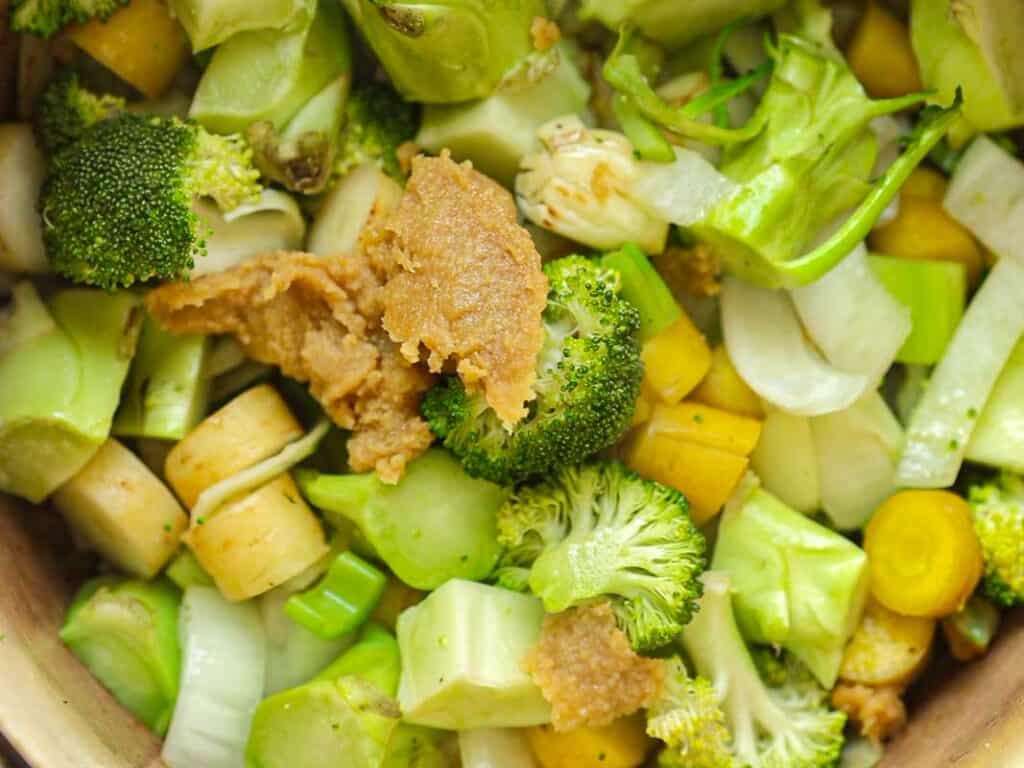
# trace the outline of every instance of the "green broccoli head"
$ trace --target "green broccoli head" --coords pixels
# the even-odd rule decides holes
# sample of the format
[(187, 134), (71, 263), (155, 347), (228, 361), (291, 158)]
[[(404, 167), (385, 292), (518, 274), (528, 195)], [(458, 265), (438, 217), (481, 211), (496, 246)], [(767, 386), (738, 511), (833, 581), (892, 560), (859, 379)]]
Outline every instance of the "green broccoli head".
[(705, 569), (705, 539), (690, 519), (685, 499), (677, 491), (641, 478), (617, 462), (595, 462), (564, 469), (542, 483), (520, 488), (498, 512), (498, 541), (505, 550), (497, 572), (498, 584), (518, 589), (525, 585), (542, 600), (547, 611), (558, 612), (599, 599), (609, 599), (618, 624), (637, 651), (655, 648), (672, 641), (691, 618), (701, 591), (698, 575)]
[(81, 86), (77, 74), (65, 69), (44, 92), (40, 100), (36, 118), (36, 131), (41, 144), (47, 155), (54, 155), (82, 137), (88, 128), (99, 122), (117, 117), (125, 112), (125, 99), (110, 95), (98, 95)]
[(128, 4), (129, 0), (14, 0), (10, 26), (16, 31), (50, 37), (66, 25), (75, 22), (83, 23), (94, 18), (105, 20), (121, 7)]
[(445, 446), (461, 459), (468, 473), (507, 485), (577, 463), (616, 441), (629, 426), (643, 376), (637, 332), (640, 318), (635, 307), (618, 295), (618, 273), (580, 256), (570, 256), (548, 263), (544, 269), (549, 281), (548, 303), (544, 313), (545, 341), (538, 359), (536, 399), (529, 404), (529, 415), (509, 432), (479, 393), (469, 393), (454, 376), (427, 393), (421, 409), (432, 429), (444, 442)]
[(211, 196), (223, 210), (229, 210), (259, 194), (258, 174), (251, 164), (251, 152), (238, 136), (213, 136), (193, 123), (127, 114), (116, 119), (99, 122), (85, 132), (82, 138), (52, 158), (50, 173), (43, 186), (40, 201), (46, 247), (57, 271), (70, 279), (111, 290), (149, 279), (175, 279), (187, 275), (196, 258), (205, 254), (204, 227), (191, 208), (195, 196)]
[(988, 598), (1005, 607), (1024, 604), (1024, 478), (1007, 472), (996, 480), (985, 484), (972, 486), (969, 492), (969, 500), (973, 513), (975, 530), (981, 544), (985, 565), (983, 592)]
[(647, 734), (665, 743), (665, 747), (659, 755), (658, 764), (661, 768), (736, 768), (737, 764), (732, 749), (732, 738), (714, 688), (708, 680), (702, 677), (690, 677), (680, 659), (674, 658), (668, 662), (668, 672), (661, 693), (647, 710)]
[(347, 100), (345, 110), (345, 124), (342, 130), (341, 145), (334, 168), (336, 177), (342, 177), (359, 165), (368, 162), (376, 163), (384, 172), (399, 181), (404, 181), (405, 175), (402, 171), (396, 152), (401, 144), (412, 139), (418, 131), (420, 119), (418, 106), (402, 99), (400, 95), (389, 87), (379, 84), (369, 84), (354, 89)]
[(731, 748), (734, 762), (723, 765), (754, 768), (831, 768), (839, 758), (844, 739), (845, 714), (829, 709), (826, 690), (820, 687), (806, 668), (792, 660), (786, 661), (786, 679), (776, 686), (770, 686), (762, 679), (736, 624), (732, 608), (729, 578), (725, 572), (709, 571), (702, 576), (704, 589), (696, 617), (682, 632), (682, 644), (700, 676), (709, 681), (732, 737)]

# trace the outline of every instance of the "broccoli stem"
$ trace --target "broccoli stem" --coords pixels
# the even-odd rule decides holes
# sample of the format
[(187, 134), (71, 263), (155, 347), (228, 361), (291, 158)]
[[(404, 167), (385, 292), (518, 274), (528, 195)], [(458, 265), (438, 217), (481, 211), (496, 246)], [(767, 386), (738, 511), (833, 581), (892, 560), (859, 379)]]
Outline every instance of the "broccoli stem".
[(351, 522), (361, 529), (364, 525), (365, 511), (370, 501), (380, 490), (381, 483), (374, 473), (342, 475), (326, 475), (312, 470), (303, 469), (295, 471), (295, 480), (306, 499), (314, 506), (324, 512), (328, 522), (337, 527), (346, 527)]

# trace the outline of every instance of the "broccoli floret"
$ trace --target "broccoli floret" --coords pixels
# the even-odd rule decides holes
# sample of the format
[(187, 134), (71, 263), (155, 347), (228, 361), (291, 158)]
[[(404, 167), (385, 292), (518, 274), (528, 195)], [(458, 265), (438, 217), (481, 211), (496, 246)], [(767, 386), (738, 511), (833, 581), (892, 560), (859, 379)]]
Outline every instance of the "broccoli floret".
[(405, 175), (401, 168), (396, 151), (401, 144), (412, 139), (419, 129), (420, 118), (418, 106), (404, 100), (389, 87), (377, 83), (355, 88), (346, 102), (344, 126), (342, 130), (341, 145), (334, 168), (336, 177), (342, 177), (359, 165), (368, 162), (376, 163), (384, 172), (399, 181), (404, 181)]
[(579, 256), (571, 256), (548, 263), (544, 269), (549, 281), (549, 295), (544, 315), (545, 341), (538, 359), (536, 399), (529, 404), (529, 415), (509, 432), (480, 393), (469, 393), (454, 376), (426, 394), (422, 412), (445, 446), (461, 459), (469, 474), (507, 485), (575, 464), (616, 441), (630, 424), (643, 375), (637, 331), (640, 317), (634, 306), (617, 295), (618, 273)]
[(42, 187), (40, 202), (46, 248), (58, 272), (74, 281), (112, 289), (155, 278), (172, 279), (186, 276), (197, 258), (205, 254), (204, 226), (191, 208), (195, 196), (211, 196), (222, 210), (229, 210), (259, 195), (258, 172), (251, 166), (251, 151), (238, 136), (214, 136), (191, 122), (127, 114), (92, 126), (80, 139), (52, 158), (50, 174)]
[(736, 762), (732, 750), (732, 739), (714, 688), (708, 680), (700, 676), (690, 677), (680, 659), (674, 658), (668, 662), (668, 671), (661, 693), (647, 710), (647, 735), (666, 743), (658, 759), (659, 768), (733, 768)]
[(969, 500), (973, 513), (975, 530), (981, 544), (985, 565), (985, 573), (982, 590), (987, 597), (1001, 606), (1008, 607), (1024, 604), (1024, 478), (1005, 471), (998, 479), (983, 485), (972, 486), (969, 491)]
[(121, 7), (128, 4), (129, 0), (14, 0), (11, 21), (12, 30), (50, 37), (64, 26), (73, 22), (83, 23), (94, 18), (105, 20)]
[[(682, 644), (693, 663), (697, 674), (708, 681), (731, 737), (730, 749), (733, 760), (706, 763), (715, 768), (831, 768), (839, 758), (843, 743), (844, 714), (830, 709), (826, 703), (827, 693), (804, 667), (791, 662), (786, 666), (787, 678), (780, 686), (769, 686), (763, 681), (739, 632), (732, 610), (729, 579), (725, 572), (708, 571), (703, 576), (703, 593), (696, 616), (682, 631)], [(706, 737), (721, 733), (716, 728), (718, 714), (708, 703), (704, 684), (692, 683), (704, 695), (693, 702), (679, 701), (680, 720), (686, 727), (670, 731), (663, 727), (670, 752), (680, 757), (676, 765), (683, 764), (684, 750), (696, 748), (684, 739), (691, 733)], [(700, 745), (706, 754), (717, 758), (723, 745), (720, 740), (712, 745)], [(687, 683), (667, 685), (665, 697), (687, 689)], [(656, 712), (672, 709), (671, 700), (655, 706)]]
[(543, 601), (546, 611), (554, 613), (601, 598), (609, 600), (618, 623), (636, 650), (654, 649), (674, 639), (693, 614), (701, 589), (699, 576), (706, 566), (704, 537), (690, 519), (685, 498), (675, 490), (644, 479), (616, 462), (594, 462), (562, 470), (541, 484), (520, 488), (498, 512), (498, 541), (505, 550), (496, 573), (499, 585), (515, 589), (526, 586)]
[(88, 128), (99, 122), (120, 116), (125, 110), (125, 100), (112, 95), (98, 95), (81, 86), (78, 75), (66, 69), (43, 93), (37, 110), (36, 129), (41, 145), (48, 155), (53, 156), (82, 137)]

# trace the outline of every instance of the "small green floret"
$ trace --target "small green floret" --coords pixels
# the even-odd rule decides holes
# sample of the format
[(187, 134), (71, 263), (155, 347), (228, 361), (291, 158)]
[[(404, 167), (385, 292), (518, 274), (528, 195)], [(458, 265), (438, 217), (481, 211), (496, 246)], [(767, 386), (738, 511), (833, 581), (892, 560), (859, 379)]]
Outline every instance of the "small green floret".
[(505, 550), (497, 572), (498, 584), (518, 590), (526, 586), (543, 601), (546, 611), (554, 613), (601, 598), (610, 600), (617, 622), (637, 650), (656, 648), (674, 639), (691, 618), (701, 593), (699, 576), (705, 567), (705, 539), (689, 517), (686, 499), (677, 491), (641, 478), (617, 462), (596, 462), (562, 470), (544, 483), (520, 488), (498, 512), (498, 540)]
[(11, 26), (14, 31), (50, 37), (66, 25), (74, 22), (83, 23), (95, 18), (105, 20), (121, 7), (128, 4), (129, 0), (14, 0), (11, 18)]
[(714, 689), (710, 682), (702, 677), (690, 677), (680, 659), (674, 658), (669, 663), (669, 671), (659, 697), (647, 710), (647, 734), (665, 743), (665, 749), (659, 754), (658, 765), (662, 768), (734, 768), (736, 763), (731, 746), (732, 739)]
[(125, 110), (125, 102), (122, 98), (106, 94), (98, 95), (81, 86), (77, 74), (66, 69), (45, 91), (40, 99), (36, 121), (36, 131), (43, 149), (49, 155), (53, 155), (78, 140), (93, 124), (120, 116)]
[(420, 119), (418, 106), (404, 100), (401, 96), (390, 88), (379, 84), (368, 84), (357, 88), (350, 95), (345, 107), (346, 116), (341, 139), (341, 145), (335, 165), (335, 175), (340, 178), (359, 165), (369, 162), (377, 164), (383, 171), (396, 180), (403, 181), (405, 177), (395, 151), (401, 144), (412, 139), (419, 129)]
[(212, 197), (222, 210), (229, 210), (259, 195), (258, 172), (251, 166), (251, 151), (238, 136), (214, 136), (191, 122), (126, 114), (116, 119), (99, 122), (80, 139), (53, 158), (51, 172), (42, 189), (40, 203), (46, 248), (58, 272), (74, 281), (111, 289), (153, 279), (174, 279), (186, 276), (197, 258), (205, 255), (204, 226), (190, 207), (197, 196)]
[(579, 462), (616, 441), (629, 426), (643, 376), (638, 338), (639, 316), (635, 307), (618, 295), (618, 273), (577, 255), (549, 262), (544, 269), (549, 281), (548, 303), (544, 315), (546, 338), (538, 360), (536, 399), (529, 404), (529, 415), (509, 432), (479, 393), (469, 394), (454, 376), (428, 392), (421, 409), (432, 429), (443, 441), (445, 446), (460, 458), (468, 473), (507, 485)]
[(983, 591), (987, 597), (1002, 606), (1009, 607), (1024, 604), (1024, 477), (1005, 472), (996, 480), (984, 485), (970, 487), (969, 500), (973, 511), (975, 530), (981, 543), (985, 564)]

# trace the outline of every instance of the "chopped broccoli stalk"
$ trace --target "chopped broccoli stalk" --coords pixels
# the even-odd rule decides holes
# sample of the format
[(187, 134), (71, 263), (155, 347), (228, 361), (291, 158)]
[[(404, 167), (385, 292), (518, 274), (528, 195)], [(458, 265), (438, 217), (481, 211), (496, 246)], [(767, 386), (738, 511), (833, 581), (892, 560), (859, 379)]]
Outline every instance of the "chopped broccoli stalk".
[(635, 25), (648, 37), (676, 48), (707, 34), (712, 33), (741, 18), (754, 18), (767, 15), (784, 5), (787, 0), (703, 0), (681, 3), (676, 0), (584, 0), (580, 12), (581, 18), (597, 20), (613, 31), (618, 29), (625, 23)]
[(644, 479), (614, 461), (563, 469), (548, 481), (519, 489), (498, 513), (499, 542), (506, 548), (497, 572), (498, 584), (516, 589), (526, 586), (543, 601), (546, 611), (553, 613), (600, 599), (610, 600), (617, 622), (637, 650), (653, 649), (671, 641), (691, 618), (701, 591), (698, 577), (705, 567), (705, 539), (689, 517), (686, 500), (678, 491)]
[(105, 20), (121, 7), (128, 4), (129, 0), (13, 0), (10, 21), (11, 27), (14, 31), (48, 37), (52, 36), (63, 27), (74, 22), (83, 23), (95, 18)]
[(124, 113), (126, 106), (124, 99), (110, 95), (93, 93), (80, 84), (77, 74), (70, 70), (64, 70), (46, 89), (40, 99), (36, 116), (36, 132), (43, 148), (49, 155), (53, 155), (80, 139), (89, 128), (98, 122), (114, 118)]
[(493, 94), (479, 101), (452, 105), (426, 105), (423, 114), (423, 124), (415, 138), (417, 144), (435, 153), (448, 148), (456, 160), (472, 160), (474, 167), (509, 187), (513, 184), (521, 159), (537, 147), (537, 129), (551, 120), (566, 114), (577, 114), (585, 109), (590, 95), (590, 88), (580, 74), (568, 45), (563, 43), (557, 50), (558, 62), (550, 71), (541, 71), (536, 78), (523, 83), (512, 82), (501, 85)]
[(265, 178), (278, 182), (290, 190), (307, 194), (322, 192), (331, 177), (338, 148), (345, 103), (350, 85), (350, 76), (346, 73), (329, 84), (303, 106), (282, 131), (278, 132), (270, 121), (258, 121), (247, 128), (247, 137), (254, 153), (254, 163)]
[(135, 716), (158, 734), (163, 735), (166, 731), (175, 705), (179, 684), (180, 652), (178, 641), (178, 612), (181, 596), (177, 589), (165, 582), (104, 577), (90, 581), (81, 588), (71, 605), (60, 633), (61, 638), (96, 678)]
[[(760, 677), (733, 617), (728, 574), (710, 570), (703, 577), (704, 591), (697, 617), (683, 630), (682, 644), (695, 666), (697, 674), (709, 683), (731, 739), (729, 748), (734, 759), (710, 764), (730, 768), (739, 765), (755, 768), (831, 768), (839, 757), (843, 742), (844, 714), (829, 709), (826, 703), (827, 692), (807, 675), (794, 668), (784, 686), (769, 687)], [(711, 754), (721, 756), (722, 747), (719, 713), (709, 705), (706, 686), (694, 682), (704, 694), (693, 704), (676, 696), (658, 706), (661, 711), (677, 701), (684, 727), (667, 730), (677, 738), (686, 734), (686, 727), (701, 736), (708, 734), (717, 739)], [(669, 694), (687, 691), (686, 682), (668, 686)]]
[(869, 261), (873, 273), (891, 294), (911, 311), (912, 329), (896, 356), (896, 362), (919, 365), (934, 365), (940, 360), (964, 313), (967, 290), (967, 272), (964, 263), (929, 260), (896, 258), (871, 254)]
[(15, 349), (36, 339), (59, 331), (58, 327), (45, 303), (41, 299), (35, 286), (30, 281), (22, 281), (15, 284), (12, 289), (9, 306), (0, 313), (0, 357)]
[[(282, 131), (315, 97), (340, 78), (351, 78), (352, 55), (344, 14), (336, 1), (318, 0), (315, 15), (302, 23), (278, 29), (260, 29), (236, 34), (217, 47), (209, 64), (204, 71), (193, 98), (189, 115), (209, 130), (220, 134), (243, 133), (254, 123), (267, 120), (275, 131)], [(329, 122), (315, 103), (306, 120), (316, 116), (319, 127)]]
[(370, 623), (363, 629), (357, 642), (326, 667), (316, 676), (315, 680), (333, 680), (344, 677), (357, 677), (373, 685), (391, 698), (397, 694), (401, 666), (399, 646), (395, 636), (378, 624)]
[(489, 482), (470, 477), (450, 455), (439, 449), (432, 449), (411, 463), (397, 485), (384, 484), (374, 473), (343, 475), (325, 475), (309, 470), (296, 471), (296, 479), (302, 492), (311, 504), (339, 520), (355, 523), (377, 555), (404, 582), (419, 589), (435, 589), (451, 578), (482, 579), (490, 574), (501, 552), (496, 540), (496, 511), (508, 496), (506, 490)]
[(164, 573), (167, 578), (181, 589), (184, 590), (191, 586), (202, 586), (209, 587), (214, 586), (214, 582), (207, 572), (202, 567), (193, 553), (188, 548), (183, 548), (171, 561), (167, 566)]
[(206, 413), (208, 385), (204, 364), (209, 346), (207, 337), (196, 335), (177, 336), (162, 330), (157, 322), (148, 316), (142, 326), (135, 357), (122, 393), (121, 404), (114, 420), (113, 431), (115, 435), (180, 441)]
[(987, 597), (1002, 606), (1009, 607), (1024, 604), (1024, 478), (1006, 471), (995, 481), (970, 487), (969, 498), (973, 514), (975, 530), (981, 544), (985, 565), (985, 573), (982, 590)]
[(722, 515), (712, 565), (715, 570), (729, 574), (737, 619), (747, 640), (785, 648), (809, 668), (824, 687), (834, 686), (844, 649), (860, 620), (870, 584), (866, 553), (843, 536), (803, 516), (760, 488), (754, 488), (743, 498), (741, 493)]
[(629, 426), (643, 374), (638, 339), (639, 314), (634, 306), (618, 295), (618, 273), (577, 255), (550, 262), (543, 268), (549, 281), (548, 303), (543, 316), (546, 338), (538, 360), (536, 399), (529, 404), (529, 415), (509, 432), (479, 393), (469, 393), (457, 378), (452, 377), (426, 394), (422, 410), (432, 429), (461, 461), (469, 474), (507, 485), (577, 463), (616, 441)]
[(966, 458), (977, 463), (1017, 473), (1024, 473), (1024, 339), (1017, 346), (1001, 372), (991, 393), (981, 411), (967, 447)]
[[(108, 294), (82, 289), (61, 291), (46, 307), (50, 320), (42, 314), (42, 306), (34, 298), (21, 299), (8, 319), (0, 323), (0, 403), (0, 490), (38, 503), (78, 472), (107, 439), (121, 390), (133, 354), (142, 317), (139, 298), (129, 293)], [(21, 336), (20, 345), (7, 346), (7, 339)], [(30, 323), (24, 319), (29, 311), (36, 318)]]
[(403, 181), (405, 176), (397, 156), (398, 147), (415, 136), (420, 123), (418, 106), (406, 101), (392, 89), (384, 85), (371, 83), (356, 88), (346, 102), (344, 120), (337, 159), (334, 166), (334, 175), (339, 178), (346, 175), (360, 165), (367, 163), (375, 164), (393, 179)]
[(644, 116), (629, 97), (621, 93), (615, 93), (612, 99), (612, 108), (616, 119), (623, 132), (633, 146), (636, 153), (640, 159), (654, 162), (669, 163), (675, 161), (675, 153), (671, 144), (655, 123)]
[(996, 0), (913, 0), (911, 15), (911, 39), (924, 84), (935, 92), (934, 99), (941, 103), (948, 102), (961, 87), (964, 93), (963, 116), (950, 131), (951, 142), (958, 148), (976, 133), (1001, 131), (1024, 125), (1024, 62), (1017, 53), (1024, 44), (1024, 8), (1019, 3)]
[(364, 623), (376, 606), (383, 594), (388, 579), (384, 573), (351, 552), (344, 552), (337, 556), (320, 582), (308, 590), (290, 597), (285, 605), (285, 613), (297, 623), (325, 639), (332, 639), (356, 630)]
[(524, 657), (539, 638), (544, 612), (541, 602), (534, 597), (455, 578), (400, 615), (397, 632), (403, 662), (398, 698), (406, 722), (453, 730), (489, 727), (518, 727), (550, 722), (550, 706), (523, 667)]
[(250, 30), (300, 28), (316, 11), (316, 0), (266, 0), (256, 3), (245, 0), (168, 0), (169, 7), (188, 35), (194, 52), (198, 53), (221, 43), (236, 34)]
[(387, 753), (381, 768), (450, 768), (452, 762), (445, 748), (445, 739), (451, 739), (453, 735), (434, 729), (411, 725), (403, 722), (395, 730), (389, 743)]
[(680, 319), (682, 312), (672, 293), (645, 253), (633, 244), (626, 244), (621, 250), (603, 255), (601, 264), (618, 272), (621, 282), (620, 295), (636, 307), (640, 315), (640, 340), (652, 338), (668, 328)]
[(195, 196), (210, 196), (226, 211), (259, 196), (258, 172), (251, 166), (251, 152), (238, 136), (213, 136), (193, 123), (127, 114), (116, 119), (99, 122), (83, 138), (53, 158), (51, 172), (42, 189), (40, 202), (46, 247), (57, 271), (70, 279), (110, 290), (155, 278), (170, 279), (183, 278), (205, 252), (204, 226), (191, 208)]
[(530, 29), (535, 18), (548, 16), (545, 0), (523, 0), (495, 3), (490, 0), (437, 0), (415, 4), (402, 0), (341, 0), (354, 23), (375, 53), (398, 91), (408, 100), (429, 103), (456, 103), (489, 96), (509, 73), (528, 58), (533, 51)]

